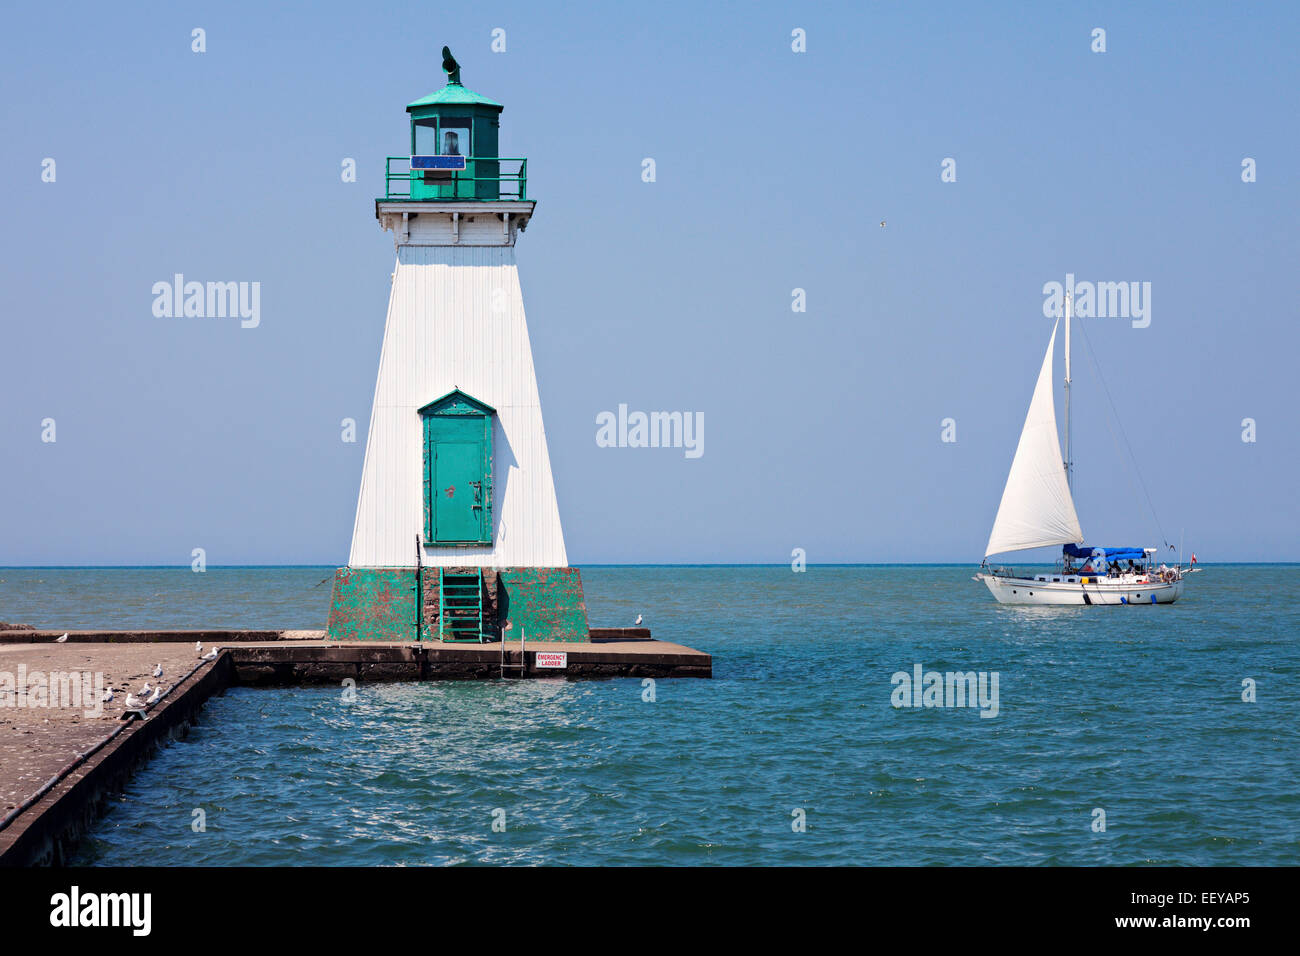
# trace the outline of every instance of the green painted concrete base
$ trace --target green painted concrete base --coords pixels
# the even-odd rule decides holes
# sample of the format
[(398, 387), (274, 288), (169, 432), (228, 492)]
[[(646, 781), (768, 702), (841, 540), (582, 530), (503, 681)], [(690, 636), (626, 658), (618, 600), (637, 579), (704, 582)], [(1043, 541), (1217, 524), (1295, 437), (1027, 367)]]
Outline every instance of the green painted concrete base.
[[(437, 640), (437, 621), (429, 619), (428, 593), (431, 580), (436, 589), (437, 569), (424, 569), (425, 619), (417, 628), (416, 575), (415, 568), (341, 568), (336, 572), (327, 627), (328, 640), (416, 641), (418, 632), (422, 640)], [(496, 578), (485, 590), (485, 615), (492, 632), (507, 618), (512, 626), (506, 634), (507, 640), (518, 640), (522, 631), (529, 641), (587, 642), (589, 631), (580, 572), (575, 568), (506, 568), (484, 570), (484, 578)]]
[(332, 640), (416, 640), (415, 569), (340, 568), (336, 571), (327, 626), (327, 637)]
[(587, 641), (589, 637), (588, 621), (580, 573), (577, 568), (513, 568), (500, 570), (498, 574), (497, 603), (498, 621), (509, 620), (512, 628), (505, 635), (507, 640), (518, 640), (522, 632), (527, 640), (552, 641)]

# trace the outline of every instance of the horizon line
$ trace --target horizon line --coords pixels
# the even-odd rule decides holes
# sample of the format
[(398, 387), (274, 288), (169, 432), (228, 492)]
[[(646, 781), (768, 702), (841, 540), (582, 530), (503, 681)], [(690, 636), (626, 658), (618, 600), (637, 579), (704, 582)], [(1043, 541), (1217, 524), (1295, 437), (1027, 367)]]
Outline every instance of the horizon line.
[[(632, 562), (587, 563), (573, 564), (567, 567), (582, 568), (783, 568), (791, 566), (788, 562)], [(0, 571), (15, 570), (193, 570), (188, 563), (176, 564), (68, 565), (0, 565)], [(980, 567), (977, 563), (964, 561), (866, 561), (862, 562), (806, 562), (805, 567), (837, 568), (856, 567)], [(253, 564), (207, 565), (206, 570), (309, 569), (342, 569), (346, 567), (330, 564), (297, 563), (293, 564)], [(1197, 561), (1196, 566), (1264, 565), (1287, 566), (1300, 564), (1295, 561), (1265, 560), (1242, 561)], [(1015, 562), (1025, 566), (1051, 566), (1052, 562), (1034, 561)], [(393, 570), (406, 570), (405, 566)]]

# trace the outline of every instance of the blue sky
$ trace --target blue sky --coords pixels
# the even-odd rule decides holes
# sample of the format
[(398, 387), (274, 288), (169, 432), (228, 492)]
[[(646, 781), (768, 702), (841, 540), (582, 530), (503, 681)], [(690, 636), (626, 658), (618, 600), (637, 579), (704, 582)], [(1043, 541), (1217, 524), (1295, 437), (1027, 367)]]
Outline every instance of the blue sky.
[[(406, 103), (443, 85), (439, 48), (451, 45), (468, 86), (503, 103), (502, 154), (529, 158), (529, 191), (540, 205), (517, 251), (570, 562), (784, 562), (800, 546), (811, 562), (980, 560), (1052, 322), (1043, 316), (1043, 283), (1066, 279), (1151, 282), (1151, 325), (1098, 317), (1086, 327), (1166, 535), (1209, 560), (1293, 559), (1297, 547), (1296, 296), (1300, 72), (1295, 4), (667, 4), (640, 5), (263, 3), (24, 6), (6, 12), (0, 39), (3, 322), (0, 326), (0, 564), (188, 564), (195, 546), (213, 563), (342, 563), (347, 557), (394, 252), (372, 217), (386, 156), (406, 149)], [(1078, 358), (1075, 391), (1076, 501), (1090, 541), (1124, 544), (1158, 543), (1087, 358)], [(261, 324), (153, 316), (151, 286), (180, 272), (192, 279), (261, 282)], [(597, 447), (595, 417), (619, 407), (703, 412), (706, 453)], [(360, 422), (359, 442), (340, 441), (342, 418)], [(359, 182), (340, 181), (343, 158), (356, 159)], [(807, 53), (791, 52), (792, 29), (806, 30)], [(807, 312), (791, 312), (792, 289), (806, 289)], [(206, 53), (191, 52), (192, 28), (206, 30)], [(957, 182), (940, 182), (944, 158), (956, 159)], [(491, 52), (492, 29), (506, 30), (506, 53)], [(1257, 182), (1242, 183), (1243, 158), (1257, 161)], [(43, 158), (56, 159), (56, 182), (41, 182)], [(657, 181), (641, 181), (643, 158), (655, 158)], [(946, 417), (956, 419), (956, 442), (939, 440)], [(1106, 29), (1106, 53), (1091, 51), (1095, 27)], [(41, 441), (43, 419), (55, 419), (57, 442)], [(1256, 420), (1256, 442), (1242, 442), (1242, 419)]]

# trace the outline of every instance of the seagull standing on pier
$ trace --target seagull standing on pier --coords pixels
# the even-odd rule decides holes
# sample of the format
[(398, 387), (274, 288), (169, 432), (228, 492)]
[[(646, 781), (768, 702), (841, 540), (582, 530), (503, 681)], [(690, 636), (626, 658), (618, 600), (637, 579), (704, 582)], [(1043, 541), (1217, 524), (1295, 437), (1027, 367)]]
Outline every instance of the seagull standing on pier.
[(195, 650), (196, 655), (202, 655), (202, 641), (196, 641)]
[(158, 665), (157, 663), (151, 675), (155, 678), (161, 678), (163, 675), (163, 669), (160, 663)]
[(146, 704), (151, 706), (159, 701), (162, 695), (162, 688), (160, 686), (155, 688), (153, 692), (145, 702)]
[(114, 698), (114, 693), (112, 688), (110, 686), (105, 693), (102, 699), (102, 703), (108, 703), (113, 702)]
[(642, 624), (643, 618), (641, 614), (638, 614), (634, 623), (634, 626), (638, 626)]
[(219, 653), (220, 648), (215, 647), (206, 654), (202, 655), (201, 660), (207, 661), (211, 661), (216, 659)]
[(125, 703), (126, 710), (141, 710), (144, 706), (144, 701), (132, 694), (128, 693)]
[(65, 643), (68, 639), (69, 634), (65, 632), (61, 637), (55, 639), (54, 643)]

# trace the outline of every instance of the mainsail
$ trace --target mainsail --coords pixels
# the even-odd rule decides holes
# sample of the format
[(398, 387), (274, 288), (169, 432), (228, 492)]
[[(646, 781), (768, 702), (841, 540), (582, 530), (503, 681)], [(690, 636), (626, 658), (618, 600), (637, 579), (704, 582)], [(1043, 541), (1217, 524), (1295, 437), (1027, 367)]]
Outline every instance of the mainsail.
[(1052, 372), (1056, 331), (1054, 327), (988, 543), (985, 555), (1084, 541), (1068, 484), (1058, 437), (1053, 394)]

